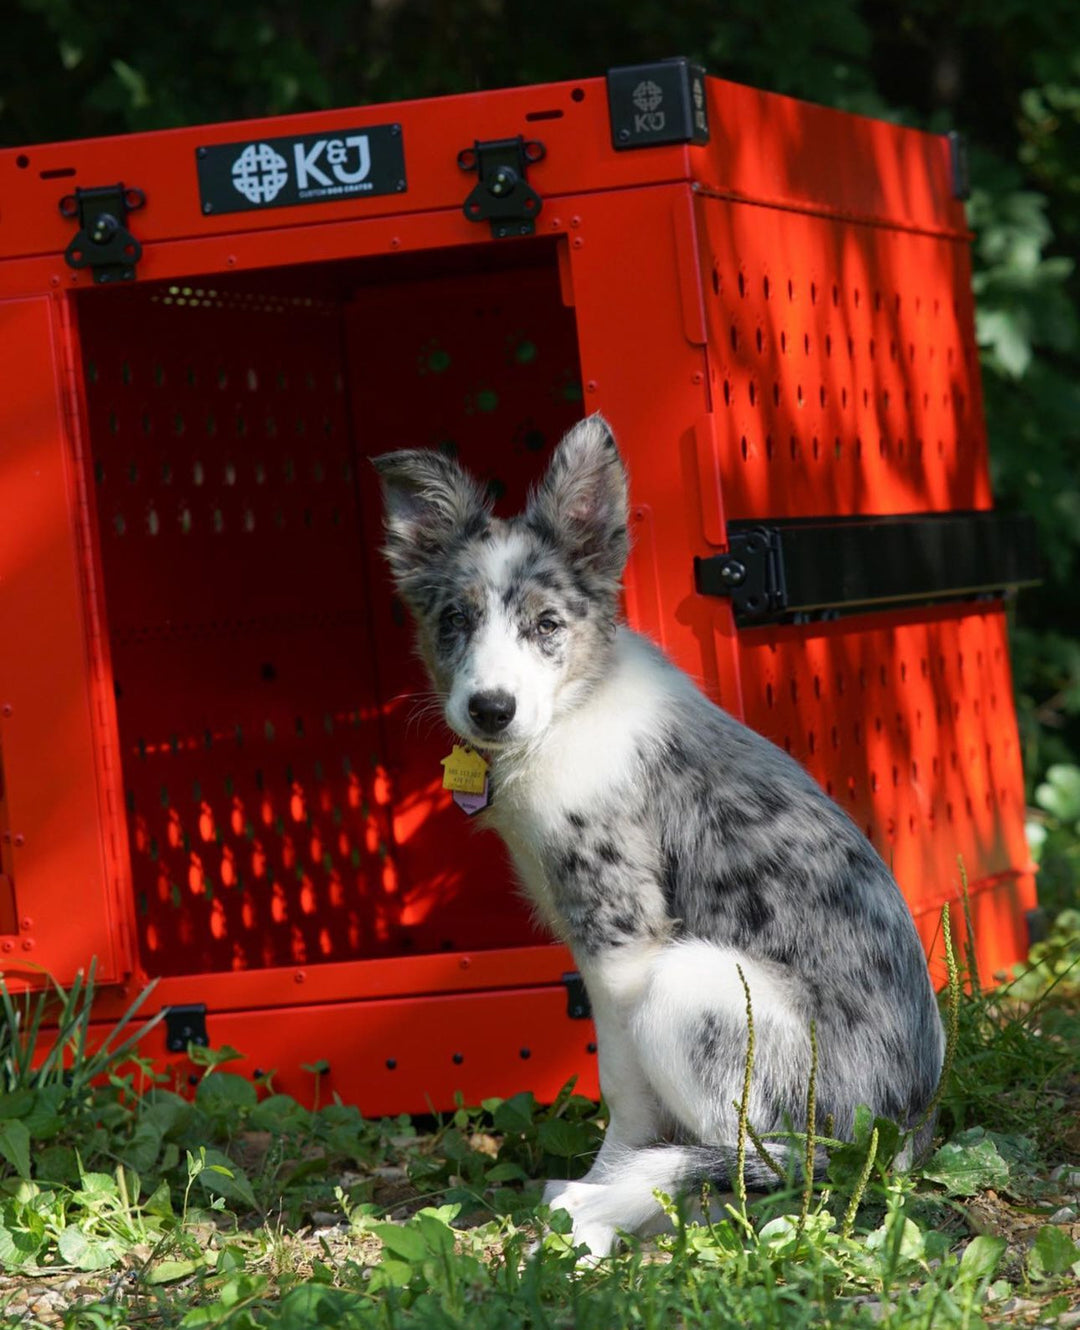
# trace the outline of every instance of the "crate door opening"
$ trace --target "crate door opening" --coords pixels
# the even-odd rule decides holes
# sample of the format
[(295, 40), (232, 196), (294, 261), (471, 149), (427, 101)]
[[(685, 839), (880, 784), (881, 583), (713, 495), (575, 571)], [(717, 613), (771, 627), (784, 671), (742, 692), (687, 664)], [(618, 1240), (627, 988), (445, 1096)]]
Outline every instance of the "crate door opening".
[(444, 276), (438, 262), (339, 266), (89, 293), (79, 307), (97, 522), (129, 832), (140, 956), (148, 974), (184, 974), (533, 944), (542, 941), (517, 895), (501, 843), (474, 830), (440, 786), (450, 736), (432, 707), (407, 620), (381, 563), (379, 498), (368, 456), (397, 447), (426, 445), (452, 451), (491, 486), (501, 511), (515, 511), (562, 432), (582, 413), (574, 314), (562, 304), (553, 246), (518, 247), (527, 264), (475, 265)]

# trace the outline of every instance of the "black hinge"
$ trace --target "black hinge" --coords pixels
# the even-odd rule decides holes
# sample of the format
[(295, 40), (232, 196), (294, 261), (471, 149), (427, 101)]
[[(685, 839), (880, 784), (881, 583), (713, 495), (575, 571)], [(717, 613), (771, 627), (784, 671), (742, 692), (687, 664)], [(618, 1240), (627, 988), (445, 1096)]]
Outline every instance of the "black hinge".
[(565, 972), (562, 977), (562, 981), (567, 991), (567, 1015), (569, 1019), (577, 1020), (588, 1019), (591, 1015), (591, 1007), (585, 984), (579, 972)]
[(967, 142), (965, 136), (958, 131), (952, 130), (946, 135), (949, 146), (952, 195), (959, 200), (967, 200), (970, 196), (970, 175)]
[(79, 229), (65, 251), (65, 261), (74, 269), (91, 267), (95, 283), (135, 280), (135, 267), (142, 254), (142, 246), (127, 228), (127, 214), (143, 207), (145, 202), (144, 191), (119, 184), (88, 189), (76, 188), (75, 193), (61, 199), (59, 209), (64, 217), (78, 221)]
[(476, 141), (473, 147), (460, 151), (457, 160), (461, 170), (478, 174), (478, 182), (465, 200), (463, 208), (466, 217), (473, 222), (489, 221), (493, 238), (534, 234), (535, 218), (542, 210), (543, 200), (527, 182), (528, 167), (544, 159), (546, 148), (538, 141), (527, 141), (520, 135), (512, 139)]
[(169, 1052), (184, 1052), (190, 1043), (206, 1048), (209, 1043), (206, 1025), (206, 1004), (176, 1005), (165, 1010), (166, 1047)]
[(983, 512), (958, 512), (862, 518), (804, 519), (763, 522), (733, 522), (728, 524), (729, 552), (695, 560), (695, 581), (699, 593), (730, 597), (738, 624), (748, 625), (787, 616), (816, 615), (842, 609), (867, 609), (998, 594), (1008, 589), (1037, 584), (1040, 578), (1034, 523), (1028, 516)]

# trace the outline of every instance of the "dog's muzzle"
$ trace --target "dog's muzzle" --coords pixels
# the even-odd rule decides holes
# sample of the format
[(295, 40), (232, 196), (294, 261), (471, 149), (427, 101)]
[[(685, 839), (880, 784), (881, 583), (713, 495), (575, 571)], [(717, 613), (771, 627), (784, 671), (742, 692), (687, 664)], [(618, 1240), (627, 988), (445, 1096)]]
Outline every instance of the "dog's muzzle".
[(508, 727), (516, 712), (516, 702), (513, 696), (503, 690), (474, 693), (468, 701), (468, 715), (476, 729), (485, 735), (494, 736), (502, 732)]

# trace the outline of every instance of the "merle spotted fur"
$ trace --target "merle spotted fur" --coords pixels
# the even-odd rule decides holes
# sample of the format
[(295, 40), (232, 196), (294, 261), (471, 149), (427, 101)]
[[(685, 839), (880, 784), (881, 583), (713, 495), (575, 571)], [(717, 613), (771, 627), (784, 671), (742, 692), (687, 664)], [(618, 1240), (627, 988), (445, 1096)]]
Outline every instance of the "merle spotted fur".
[[(751, 989), (757, 1042), (749, 1117), (759, 1135), (801, 1122), (810, 1065), (809, 1024), (817, 1025), (817, 1110), (841, 1136), (850, 1133), (859, 1104), (910, 1127), (920, 1121), (935, 1091), (944, 1047), (940, 1020), (912, 917), (886, 865), (848, 817), (790, 756), (715, 706), (651, 644), (618, 623), (619, 587), (628, 551), (626, 477), (610, 429), (595, 415), (568, 433), (522, 516), (498, 520), (479, 484), (441, 453), (404, 451), (374, 459), (385, 489), (387, 561), (417, 624), (419, 646), (452, 729), (489, 755), (495, 798), (484, 818), (504, 837), (534, 908), (571, 948), (589, 989), (598, 1031), (601, 1084), (612, 1113), (608, 1133), (591, 1171), (581, 1182), (551, 1182), (544, 1198), (572, 1214), (574, 1237), (602, 1256), (619, 1230), (644, 1230), (657, 1219), (656, 1188), (672, 1193), (710, 1178), (723, 1187), (731, 1178), (747, 1035), (743, 977)], [(747, 1181), (769, 1186), (774, 1175), (751, 1155)]]

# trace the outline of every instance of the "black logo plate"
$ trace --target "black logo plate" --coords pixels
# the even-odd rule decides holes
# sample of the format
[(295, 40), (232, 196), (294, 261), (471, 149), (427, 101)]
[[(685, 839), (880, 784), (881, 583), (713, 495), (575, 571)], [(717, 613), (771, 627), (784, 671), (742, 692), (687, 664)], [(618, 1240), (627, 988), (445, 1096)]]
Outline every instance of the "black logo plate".
[(253, 136), (248, 140), (196, 148), (196, 157), (202, 211), (206, 214), (234, 213), (271, 208), (338, 201), (342, 199), (404, 192), (407, 188), (402, 131), (397, 123), (269, 139)]

